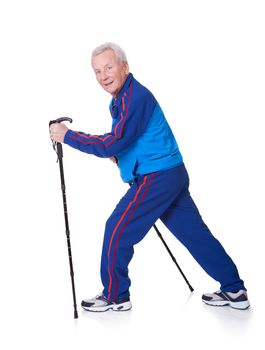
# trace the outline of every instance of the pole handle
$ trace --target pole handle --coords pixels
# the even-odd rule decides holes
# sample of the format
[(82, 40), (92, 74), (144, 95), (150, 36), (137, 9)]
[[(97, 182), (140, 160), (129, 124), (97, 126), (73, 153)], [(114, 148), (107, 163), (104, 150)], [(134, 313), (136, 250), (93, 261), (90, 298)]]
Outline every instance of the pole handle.
[[(52, 140), (53, 148), (57, 154), (58, 157), (57, 162), (58, 160), (58, 159), (62, 159), (63, 155), (63, 152), (61, 143), (60, 143), (53, 141)], [(49, 128), (52, 124), (64, 122), (66, 121), (71, 123), (73, 122), (72, 118), (66, 117), (62, 117), (54, 120), (50, 120), (49, 123)]]
[(55, 123), (60, 123), (66, 121), (70, 122), (71, 123), (73, 122), (72, 118), (66, 117), (62, 117), (55, 120), (51, 120), (49, 123), (49, 126)]

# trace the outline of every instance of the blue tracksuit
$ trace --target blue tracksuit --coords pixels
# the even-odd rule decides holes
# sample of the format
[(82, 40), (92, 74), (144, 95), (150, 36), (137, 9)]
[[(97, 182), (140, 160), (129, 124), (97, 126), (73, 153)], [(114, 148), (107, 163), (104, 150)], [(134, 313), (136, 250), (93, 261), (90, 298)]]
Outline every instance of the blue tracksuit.
[(168, 228), (186, 247), (201, 266), (211, 277), (220, 282), (222, 291), (234, 291), (245, 288), (235, 265), (219, 242), (214, 237), (204, 223), (189, 193), (189, 179), (177, 143), (160, 106), (151, 92), (139, 83), (130, 73), (117, 98), (112, 100), (110, 104), (110, 110), (112, 117), (112, 128), (111, 132), (98, 136), (70, 130), (66, 133), (64, 142), (69, 145), (81, 151), (101, 157), (116, 157), (123, 182), (133, 183), (131, 187), (120, 201), (106, 224), (101, 263), (101, 277), (104, 288), (103, 293), (109, 300), (118, 302), (129, 297), (130, 280), (128, 274), (128, 266), (133, 254), (133, 246), (143, 239), (154, 223), (160, 218)]

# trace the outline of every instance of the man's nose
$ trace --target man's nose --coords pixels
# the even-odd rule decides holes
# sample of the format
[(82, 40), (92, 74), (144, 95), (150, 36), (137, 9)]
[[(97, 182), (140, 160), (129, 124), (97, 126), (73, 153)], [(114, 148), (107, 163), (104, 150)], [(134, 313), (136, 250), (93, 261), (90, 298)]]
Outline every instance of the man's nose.
[(102, 71), (101, 76), (101, 80), (104, 81), (108, 78), (108, 76), (106, 72), (107, 71)]

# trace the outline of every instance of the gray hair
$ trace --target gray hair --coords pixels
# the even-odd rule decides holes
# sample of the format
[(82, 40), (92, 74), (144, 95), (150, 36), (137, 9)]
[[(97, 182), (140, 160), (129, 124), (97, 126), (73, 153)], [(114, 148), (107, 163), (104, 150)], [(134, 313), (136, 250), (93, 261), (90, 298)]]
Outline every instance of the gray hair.
[(122, 63), (127, 62), (127, 60), (126, 55), (124, 51), (120, 46), (115, 43), (111, 42), (107, 42), (97, 47), (93, 50), (91, 59), (96, 56), (102, 53), (107, 50), (113, 50), (117, 57), (120, 61)]

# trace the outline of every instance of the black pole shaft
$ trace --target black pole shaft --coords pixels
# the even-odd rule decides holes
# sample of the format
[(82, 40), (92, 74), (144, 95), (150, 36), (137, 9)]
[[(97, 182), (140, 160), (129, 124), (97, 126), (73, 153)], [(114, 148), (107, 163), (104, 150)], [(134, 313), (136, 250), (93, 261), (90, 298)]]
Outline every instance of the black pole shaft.
[(160, 232), (155, 224), (153, 226), (157, 234), (163, 243), (165, 247), (178, 269), (188, 286), (191, 292), (195, 291), (194, 290), (192, 286), (190, 284), (183, 272), (176, 260), (174, 256), (166, 243)]
[(63, 201), (64, 215), (66, 232), (67, 240), (67, 244), (69, 261), (71, 280), (72, 288), (74, 312), (74, 318), (78, 318), (77, 306), (76, 301), (76, 295), (75, 291), (74, 274), (72, 256), (71, 248), (70, 235), (67, 206), (65, 181), (64, 177), (63, 160), (62, 161), (63, 155), (62, 145), (61, 143), (57, 143), (56, 145), (57, 149), (57, 153), (59, 162), (60, 174), (61, 182), (61, 186)]

